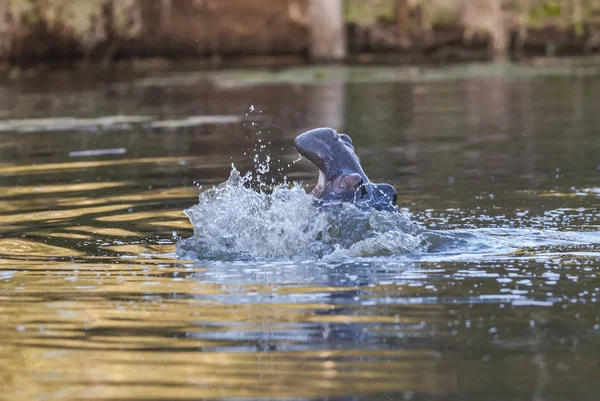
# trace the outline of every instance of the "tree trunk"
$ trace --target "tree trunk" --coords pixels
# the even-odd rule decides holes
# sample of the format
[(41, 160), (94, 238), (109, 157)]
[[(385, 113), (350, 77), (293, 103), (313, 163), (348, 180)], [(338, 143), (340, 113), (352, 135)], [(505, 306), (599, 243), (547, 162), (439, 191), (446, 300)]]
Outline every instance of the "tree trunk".
[(345, 58), (346, 54), (345, 26), (343, 16), (343, 4), (342, 0), (310, 0), (311, 47), (311, 57), (315, 60), (333, 61)]
[(507, 59), (509, 50), (509, 31), (505, 19), (502, 0), (471, 0), (463, 5), (462, 16), (462, 22), (465, 27), (464, 39), (469, 43), (476, 34), (484, 34), (489, 37), (490, 45), (490, 55), (493, 60), (500, 61)]
[(408, 0), (395, 0), (395, 7), (396, 27), (398, 35), (402, 37), (406, 38), (408, 34), (408, 27), (409, 15)]
[(490, 6), (490, 13), (492, 16), (493, 21), (491, 31), (491, 56), (496, 61), (504, 61), (508, 58), (509, 46), (509, 33), (506, 25), (504, 13), (502, 9), (502, 1), (494, 0), (489, 0)]

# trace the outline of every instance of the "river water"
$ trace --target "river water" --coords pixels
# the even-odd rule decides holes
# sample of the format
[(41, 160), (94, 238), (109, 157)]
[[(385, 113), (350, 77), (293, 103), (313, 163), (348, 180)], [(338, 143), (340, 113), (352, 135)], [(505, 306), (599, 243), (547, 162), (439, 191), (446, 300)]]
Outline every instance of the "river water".
[[(176, 72), (89, 74), (58, 72), (3, 83), (0, 94), (0, 399), (29, 400), (352, 399), (369, 400), (596, 400), (600, 391), (600, 277), (600, 198), (600, 70), (584, 66), (572, 69), (477, 65), (443, 69), (335, 67), (278, 71)], [(331, 213), (315, 208), (296, 181), (312, 187), (317, 173), (292, 147), (294, 136), (317, 126), (329, 126), (351, 135), (366, 172), (374, 182), (389, 182), (398, 189), (400, 213)], [(235, 172), (254, 174), (243, 186)], [(198, 194), (226, 181), (218, 190)]]

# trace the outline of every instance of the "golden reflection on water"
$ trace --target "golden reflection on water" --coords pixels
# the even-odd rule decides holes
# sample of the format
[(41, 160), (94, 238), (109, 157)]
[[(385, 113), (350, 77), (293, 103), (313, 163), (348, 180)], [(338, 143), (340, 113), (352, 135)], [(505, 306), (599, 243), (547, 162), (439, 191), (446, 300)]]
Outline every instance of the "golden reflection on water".
[(126, 182), (91, 182), (87, 183), (67, 184), (31, 186), (16, 186), (2, 187), (2, 192), (3, 196), (32, 195), (37, 195), (61, 193), (76, 192), (83, 192), (102, 189), (122, 187), (131, 183)]
[[(145, 219), (152, 218), (156, 217), (156, 212), (136, 212), (138, 213), (133, 213), (118, 215), (108, 216), (104, 216), (96, 218), (97, 221), (108, 222), (113, 222), (132, 221)], [(179, 211), (169, 211), (161, 213), (161, 216), (173, 218), (174, 217), (181, 217), (183, 213)]]
[(54, 238), (77, 239), (83, 239), (90, 240), (94, 237), (91, 235), (81, 234), (69, 232), (56, 232), (49, 235), (47, 232), (41, 231), (32, 231), (28, 233), (33, 236), (39, 237), (43, 237), (48, 236)]
[[(349, 394), (362, 395), (376, 388), (382, 392), (395, 392), (405, 390), (442, 390), (440, 383), (432, 382), (423, 375), (423, 371), (439, 371), (441, 376), (455, 376), (451, 371), (443, 372), (444, 365), (428, 355), (420, 355), (407, 351), (394, 351), (386, 355), (363, 352), (349, 352), (342, 355), (334, 352), (270, 353), (266, 355), (254, 353), (198, 353), (172, 351), (167, 358), (164, 353), (91, 350), (84, 352), (74, 350), (51, 353), (36, 348), (20, 355), (23, 361), (17, 371), (30, 372), (40, 378), (36, 387), (26, 386), (27, 382), (18, 380), (19, 376), (11, 377), (15, 394), (23, 400), (42, 393), (50, 399), (188, 399), (230, 397), (289, 397), (291, 393), (298, 397), (328, 397)], [(361, 358), (378, 357), (390, 358), (388, 362), (361, 362)], [(53, 372), (51, 367), (54, 363), (65, 367), (59, 372)], [(341, 357), (356, 361), (340, 363), (334, 360)], [(27, 361), (44, 360), (32, 367)], [(201, 343), (191, 343), (192, 347), (202, 347)], [(390, 371), (398, 372), (398, 377), (390, 376)], [(61, 388), (55, 383), (66, 383)], [(424, 357), (432, 361), (421, 361)]]
[(186, 218), (182, 218), (178, 220), (171, 220), (152, 222), (147, 223), (152, 226), (165, 227), (176, 229), (189, 229), (189, 220)]
[(26, 220), (30, 222), (37, 221), (42, 221), (46, 222), (51, 221), (61, 221), (68, 220), (73, 218), (95, 214), (99, 214), (123, 210), (126, 210), (134, 205), (131, 204), (120, 204), (116, 205), (74, 209), (62, 210), (40, 211), (9, 215), (4, 216), (0, 216), (0, 224), (8, 224)]
[[(13, 280), (18, 287), (4, 286), (5, 291), (19, 291), (18, 299), (10, 296), (0, 303), (2, 370), (1, 380), (5, 393), (20, 399), (44, 398), (49, 399), (194, 399), (201, 397), (286, 397), (293, 393), (296, 397), (317, 397), (368, 393), (373, 391), (432, 390), (432, 382), (423, 379), (422, 371), (439, 372), (439, 379), (453, 374), (451, 370), (444, 371), (438, 352), (431, 350), (316, 350), (256, 353), (252, 341), (242, 340), (245, 332), (264, 332), (267, 337), (299, 325), (317, 323), (391, 323), (393, 318), (383, 316), (315, 315), (336, 308), (328, 303), (231, 304), (219, 302), (214, 296), (231, 295), (232, 290), (245, 293), (271, 294), (274, 288), (268, 285), (252, 285), (241, 288), (205, 283), (191, 279), (176, 280), (172, 273), (185, 270), (180, 262), (163, 258), (134, 261), (135, 265), (82, 263), (56, 264), (50, 272), (46, 263), (26, 265), (28, 270), (18, 269)], [(345, 291), (349, 288), (295, 286), (278, 288), (282, 293), (294, 294)], [(124, 252), (148, 251), (143, 247), (119, 247)], [(172, 293), (186, 296), (173, 298)]]
[(0, 254), (9, 255), (41, 256), (50, 257), (73, 257), (82, 255), (82, 253), (71, 249), (54, 246), (37, 242), (20, 239), (0, 239)]
[[(228, 286), (206, 283), (188, 278), (178, 279), (176, 273), (190, 271), (178, 261), (162, 256), (108, 264), (51, 262), (14, 264), (14, 276), (3, 284), (4, 295), (0, 297), (1, 346), (2, 355), (0, 380), (5, 393), (20, 399), (46, 398), (51, 400), (90, 399), (194, 399), (200, 397), (287, 396), (291, 393), (301, 397), (330, 396), (372, 391), (373, 386), (382, 391), (414, 388), (419, 368), (435, 369), (438, 364), (436, 352), (407, 350), (381, 351), (308, 351), (258, 353), (243, 350), (253, 344), (242, 340), (245, 332), (264, 331), (267, 336), (290, 330), (290, 325), (345, 322), (390, 322), (390, 317), (332, 316), (315, 317), (315, 312), (331, 311), (335, 307), (327, 303), (234, 304), (220, 302), (215, 296), (230, 296), (232, 292), (270, 294), (274, 289), (271, 285)], [(54, 247), (43, 248), (40, 244), (5, 240), (0, 249), (51, 257), (56, 254)], [(293, 286), (277, 288), (283, 294), (298, 294), (345, 291), (349, 288)], [(148, 246), (131, 244), (111, 247), (113, 251), (135, 254), (151, 251), (156, 254), (169, 250), (172, 246)], [(398, 381), (389, 371), (415, 371)], [(381, 360), (366, 363), (364, 358)]]
[[(157, 157), (155, 158), (139, 158), (119, 160), (95, 161), (83, 161), (60, 163), (47, 163), (39, 165), (24, 165), (0, 164), (0, 173), (5, 175), (14, 174), (24, 175), (29, 174), (33, 174), (41, 171), (46, 172), (77, 169), (88, 169), (102, 167), (125, 166), (136, 164), (149, 164), (153, 165), (168, 164), (176, 164), (183, 161), (186, 162), (199, 158), (189, 157)], [(218, 167), (222, 166), (219, 163)]]
[[(103, 249), (112, 250), (121, 254), (129, 254), (137, 256), (144, 254), (166, 254), (173, 251), (173, 245), (167, 245), (133, 244), (129, 244), (125, 245), (121, 245), (107, 246)], [(156, 259), (151, 259), (154, 261)]]
[(116, 228), (107, 228), (87, 226), (72, 226), (64, 229), (71, 231), (77, 231), (106, 236), (123, 237), (139, 237), (140, 233), (130, 231), (122, 229)]
[[(481, 370), (491, 367), (478, 357), (468, 357), (450, 349), (400, 347), (395, 349), (318, 349), (318, 340), (313, 349), (285, 350), (287, 346), (310, 344), (310, 335), (321, 339), (328, 336), (331, 325), (417, 325), (427, 314), (429, 322), (445, 322), (446, 309), (438, 305), (411, 305), (410, 313), (399, 317), (381, 314), (360, 315), (350, 307), (346, 313), (327, 315), (340, 307), (327, 302), (287, 303), (232, 303), (219, 300), (237, 293), (293, 295), (316, 293), (342, 293), (359, 289), (346, 287), (247, 285), (239, 286), (207, 283), (189, 277), (180, 279), (173, 273), (189, 271), (180, 261), (161, 257), (113, 264), (48, 262), (18, 266), (13, 278), (3, 284), (0, 299), (0, 351), (4, 357), (0, 360), (2, 389), (13, 399), (75, 400), (80, 399), (150, 399), (163, 400), (229, 397), (329, 397), (388, 393), (402, 396), (403, 392), (446, 393), (466, 391), (502, 390), (502, 382), (473, 380)], [(492, 365), (511, 370), (515, 376), (527, 377), (530, 362), (508, 356)], [(261, 333), (268, 351), (257, 352), (255, 339), (245, 337), (245, 333)], [(535, 384), (532, 378), (510, 383), (513, 389), (526, 390)], [(114, 249), (134, 253), (149, 250), (143, 246), (126, 246)], [(277, 340), (277, 334), (295, 332), (301, 335)], [(374, 286), (373, 293), (390, 291), (383, 286)], [(314, 329), (306, 331), (299, 328), (315, 324)], [(473, 377), (463, 375), (472, 371)]]
[(100, 204), (107, 204), (121, 202), (131, 202), (154, 201), (158, 199), (170, 198), (177, 199), (175, 198), (188, 199), (192, 198), (199, 193), (198, 188), (190, 187), (188, 188), (172, 188), (164, 190), (149, 190), (146, 192), (138, 194), (131, 194), (111, 196), (105, 196), (99, 199), (79, 198), (74, 198), (62, 200), (59, 204), (63, 206), (84, 206)]

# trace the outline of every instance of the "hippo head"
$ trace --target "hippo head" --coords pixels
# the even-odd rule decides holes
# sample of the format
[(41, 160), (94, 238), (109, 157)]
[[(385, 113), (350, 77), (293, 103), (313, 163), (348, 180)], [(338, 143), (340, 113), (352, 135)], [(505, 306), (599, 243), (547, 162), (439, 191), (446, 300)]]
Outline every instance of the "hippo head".
[(394, 188), (388, 184), (372, 184), (361, 167), (359, 159), (355, 152), (351, 138), (345, 134), (341, 134), (330, 128), (318, 128), (306, 132), (298, 136), (294, 142), (295, 147), (301, 155), (313, 163), (319, 170), (318, 182), (311, 194), (317, 198), (327, 201), (332, 200), (353, 202), (361, 206), (373, 207), (379, 209), (388, 209), (395, 206), (397, 194)]

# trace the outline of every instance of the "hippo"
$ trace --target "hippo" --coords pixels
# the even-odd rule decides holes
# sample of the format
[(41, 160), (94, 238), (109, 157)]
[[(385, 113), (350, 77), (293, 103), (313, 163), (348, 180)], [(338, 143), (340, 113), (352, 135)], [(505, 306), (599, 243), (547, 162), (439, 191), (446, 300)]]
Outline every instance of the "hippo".
[(328, 204), (332, 202), (350, 202), (354, 204), (360, 209), (373, 209), (385, 211), (396, 211), (397, 192), (390, 184), (375, 184), (370, 181), (361, 167), (359, 159), (355, 152), (352, 140), (348, 135), (336, 132), (333, 128), (316, 128), (301, 134), (295, 138), (294, 145), (298, 152), (316, 166), (319, 171), (317, 184), (311, 193), (322, 204)]

